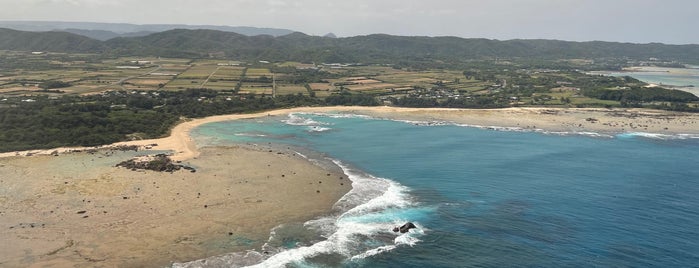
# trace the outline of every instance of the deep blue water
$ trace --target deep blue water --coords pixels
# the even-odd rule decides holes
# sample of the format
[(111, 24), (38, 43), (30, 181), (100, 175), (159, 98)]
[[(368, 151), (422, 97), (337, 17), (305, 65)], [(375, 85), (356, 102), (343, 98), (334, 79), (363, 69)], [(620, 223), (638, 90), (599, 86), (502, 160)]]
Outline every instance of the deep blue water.
[[(289, 117), (275, 117), (208, 124), (195, 130), (194, 135), (199, 143), (213, 145), (236, 143), (274, 143), (289, 144), (322, 153), (341, 164), (353, 179), (355, 188), (342, 203), (347, 207), (340, 214), (306, 224), (306, 228), (314, 230), (328, 239), (298, 244), (297, 248), (277, 253), (259, 266), (322, 267), (331, 266), (358, 267), (699, 267), (699, 139), (654, 139), (631, 135), (619, 135), (613, 138), (553, 135), (539, 133), (494, 131), (453, 125), (428, 125), (360, 117), (311, 114), (296, 114)], [(389, 229), (406, 221), (415, 222), (419, 228), (404, 235), (395, 234)]]

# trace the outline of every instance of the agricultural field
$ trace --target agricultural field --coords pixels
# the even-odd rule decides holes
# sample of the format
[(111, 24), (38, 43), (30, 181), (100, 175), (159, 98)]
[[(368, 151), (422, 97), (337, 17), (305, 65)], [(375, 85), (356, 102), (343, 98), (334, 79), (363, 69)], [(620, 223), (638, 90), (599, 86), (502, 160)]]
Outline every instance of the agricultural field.
[(265, 77), (272, 78), (272, 74), (270, 70), (269, 69), (259, 68), (249, 68), (246, 73), (246, 77), (256, 79), (264, 76)]
[(335, 85), (334, 87), (332, 83), (310, 83), (309, 85), (313, 91), (334, 91), (336, 90)]
[[(301, 94), (323, 98), (336, 94), (360, 94), (374, 96), (385, 102), (405, 97), (429, 101), (413, 102), (432, 106), (432, 101), (483, 99), (498, 106), (507, 105), (607, 106), (619, 105), (619, 100), (604, 100), (596, 99), (598, 95), (584, 96), (584, 89), (612, 90), (645, 86), (641, 81), (623, 81), (571, 71), (542, 70), (513, 67), (514, 63), (503, 66), (481, 63), (475, 67), (462, 70), (436, 69), (419, 70), (383, 65), (318, 65), (294, 62), (266, 63), (258, 62), (248, 63), (236, 61), (215, 59), (189, 59), (142, 57), (103, 58), (99, 55), (50, 53), (38, 54), (23, 52), (0, 51), (4, 65), (0, 67), (0, 97), (42, 94), (56, 96), (63, 94), (90, 94), (116, 90), (138, 91), (157, 90), (180, 91), (191, 89), (207, 89), (219, 91), (236, 91), (240, 94), (275, 95)], [(52, 84), (63, 85), (55, 88), (46, 86)]]
[(223, 66), (225, 67), (220, 67), (213, 75), (211, 78), (212, 79), (231, 81), (238, 81), (241, 77), (246, 68), (242, 67)]
[(277, 85), (277, 94), (279, 95), (298, 94), (300, 93), (304, 95), (308, 95), (309, 93), (305, 86), (301, 85), (283, 84), (279, 85)]
[(219, 90), (232, 90), (236, 88), (239, 82), (237, 81), (223, 81), (212, 79), (209, 80), (209, 81), (205, 83), (202, 87), (210, 89)]
[(213, 65), (194, 65), (179, 75), (178, 75), (177, 79), (200, 79), (204, 80), (213, 74), (218, 70), (219, 66)]

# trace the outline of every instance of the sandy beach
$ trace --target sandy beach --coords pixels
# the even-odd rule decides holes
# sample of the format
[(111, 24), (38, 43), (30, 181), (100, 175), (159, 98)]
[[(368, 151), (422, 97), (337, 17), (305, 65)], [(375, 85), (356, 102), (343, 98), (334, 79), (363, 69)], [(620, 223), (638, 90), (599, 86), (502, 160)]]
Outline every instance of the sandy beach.
[(534, 131), (574, 133), (595, 133), (611, 135), (622, 133), (648, 133), (668, 135), (679, 135), (686, 134), (695, 135), (699, 134), (699, 114), (673, 112), (643, 109), (602, 109), (598, 108), (574, 109), (532, 108), (513, 108), (489, 110), (449, 109), (404, 109), (383, 107), (385, 108), (368, 111), (369, 115), (394, 119), (426, 121), (443, 121), (476, 126), (496, 128), (500, 127)]
[[(334, 107), (306, 107), (276, 110), (253, 114), (238, 114), (214, 116), (186, 121), (174, 127), (168, 137), (157, 139), (130, 141), (117, 143), (107, 146), (134, 145), (151, 148), (155, 150), (170, 150), (174, 152), (172, 160), (184, 160), (197, 157), (199, 153), (193, 140), (189, 135), (190, 131), (198, 126), (209, 123), (303, 112), (315, 113), (338, 112), (363, 114), (377, 117), (401, 120), (432, 121), (443, 121), (476, 126), (514, 128), (552, 132), (589, 133), (612, 134), (636, 132), (671, 135), (679, 135), (684, 134), (699, 135), (699, 114), (643, 109), (564, 108), (516, 108), (494, 109), (458, 109), (436, 108), (401, 108), (384, 106), (378, 107), (355, 107), (338, 106)], [(45, 155), (68, 152), (75, 150), (98, 149), (103, 147), (85, 147), (81, 148), (57, 148), (45, 150), (34, 150), (0, 153), (0, 157), (31, 155)]]
[(136, 145), (152, 149), (173, 152), (172, 158), (196, 168), (197, 172), (181, 171), (170, 173), (131, 170), (113, 167), (117, 163), (131, 158), (136, 153), (110, 150), (110, 146), (99, 147), (97, 151), (85, 152), (86, 148), (63, 148), (4, 153), (0, 155), (0, 245), (0, 267), (157, 267), (225, 253), (260, 247), (274, 227), (285, 223), (306, 221), (331, 212), (333, 204), (352, 187), (341, 170), (322, 168), (289, 150), (271, 147), (198, 148), (189, 134), (192, 129), (207, 123), (301, 112), (321, 113), (340, 112), (363, 114), (383, 118), (417, 121), (445, 121), (469, 125), (506, 127), (524, 130), (577, 133), (593, 132), (602, 133), (644, 132), (673, 135), (682, 134), (699, 135), (699, 115), (652, 110), (515, 108), (490, 110), (446, 109), (422, 109), (383, 107), (313, 107), (276, 110), (262, 113), (216, 116), (186, 121), (176, 126), (168, 138), (124, 142), (111, 145)]
[(214, 255), (259, 247), (268, 237), (271, 229), (281, 224), (306, 221), (331, 212), (334, 203), (351, 188), (350, 182), (339, 171), (322, 169), (292, 152), (268, 148), (236, 148), (204, 148), (199, 158), (188, 162), (197, 172), (179, 171), (174, 173), (131, 170), (113, 167), (114, 163), (129, 157), (129, 153), (102, 151), (93, 154), (77, 153), (54, 156), (15, 157), (0, 159), (0, 241), (0, 267), (161, 267), (176, 262), (189, 261)]

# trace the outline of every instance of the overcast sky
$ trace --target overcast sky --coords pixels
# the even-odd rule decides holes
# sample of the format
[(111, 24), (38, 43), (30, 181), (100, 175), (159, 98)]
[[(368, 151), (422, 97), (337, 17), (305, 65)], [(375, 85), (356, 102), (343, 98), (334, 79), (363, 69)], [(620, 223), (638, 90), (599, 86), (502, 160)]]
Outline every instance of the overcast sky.
[(284, 28), (321, 36), (331, 31), (339, 36), (349, 36), (382, 33), (398, 35), (455, 36), (472, 38), (511, 39), (521, 38), (528, 39), (538, 38), (580, 41), (600, 40), (642, 43), (657, 42), (676, 44), (699, 43), (699, 0), (425, 0), (347, 0), (341, 1), (323, 0), (146, 0), (0, 0), (0, 20), (44, 20), (135, 23), (140, 24), (200, 24)]

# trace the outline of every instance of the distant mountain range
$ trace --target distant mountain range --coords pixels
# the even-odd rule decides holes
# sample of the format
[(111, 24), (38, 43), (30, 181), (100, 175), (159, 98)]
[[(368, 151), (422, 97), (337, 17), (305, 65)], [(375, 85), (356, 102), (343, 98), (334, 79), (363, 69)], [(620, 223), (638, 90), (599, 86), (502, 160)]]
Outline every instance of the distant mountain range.
[(337, 62), (387, 63), (398, 64), (405, 62), (432, 62), (436, 61), (451, 62), (478, 59), (509, 58), (554, 59), (579, 59), (624, 58), (642, 60), (653, 58), (676, 61), (693, 64), (699, 63), (699, 45), (638, 44), (606, 42), (574, 42), (551, 40), (513, 40), (503, 41), (484, 39), (469, 39), (453, 37), (412, 37), (377, 34), (373, 35), (339, 38), (312, 36), (297, 32), (275, 37), (270, 35), (249, 36), (232, 32), (203, 29), (192, 30), (186, 29), (169, 30), (136, 37), (118, 37), (103, 41), (68, 32), (30, 32), (5, 29), (0, 29), (0, 49), (8, 50), (101, 53), (112, 55), (183, 57), (207, 57), (212, 56), (248, 60), (323, 62), (329, 63)]
[(118, 37), (130, 37), (145, 36), (153, 33), (176, 29), (207, 29), (228, 32), (232, 32), (249, 36), (263, 35), (280, 36), (289, 34), (293, 32), (292, 30), (283, 29), (236, 26), (193, 25), (177, 24), (146, 24), (142, 25), (122, 23), (105, 23), (83, 22), (32, 21), (0, 21), (0, 28), (5, 28), (26, 31), (42, 32), (49, 31), (63, 31), (77, 34), (103, 41)]

